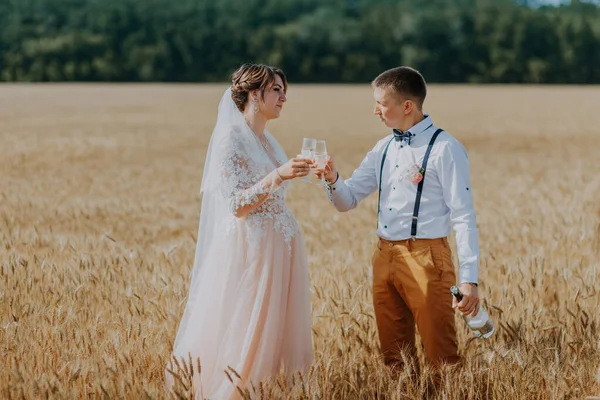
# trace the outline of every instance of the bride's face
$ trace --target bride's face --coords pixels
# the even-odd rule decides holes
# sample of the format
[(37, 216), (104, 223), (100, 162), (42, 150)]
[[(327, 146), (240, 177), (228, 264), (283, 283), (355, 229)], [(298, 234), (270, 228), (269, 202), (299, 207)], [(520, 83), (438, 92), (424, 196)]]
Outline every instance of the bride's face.
[(277, 75), (275, 80), (271, 86), (266, 88), (264, 92), (264, 100), (259, 97), (260, 109), (265, 116), (267, 120), (278, 118), (281, 112), (283, 105), (286, 101), (286, 95), (283, 82), (280, 76)]

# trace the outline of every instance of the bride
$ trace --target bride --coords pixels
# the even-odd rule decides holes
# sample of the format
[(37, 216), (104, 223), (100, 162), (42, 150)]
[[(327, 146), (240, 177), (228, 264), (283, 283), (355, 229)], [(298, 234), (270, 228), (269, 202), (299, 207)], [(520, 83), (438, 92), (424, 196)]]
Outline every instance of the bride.
[[(190, 354), (194, 361), (199, 358), (202, 372), (194, 371), (193, 388), (196, 398), (226, 399), (238, 396), (235, 385), (244, 388), (283, 371), (305, 370), (313, 361), (308, 271), (304, 242), (297, 222), (285, 203), (285, 195), (290, 179), (306, 176), (310, 172), (311, 160), (302, 158), (287, 159), (285, 152), (273, 136), (265, 130), (267, 121), (278, 117), (286, 100), (287, 82), (282, 70), (265, 65), (244, 64), (232, 75), (232, 86), (226, 91), (219, 104), (217, 121), (211, 138), (205, 163), (201, 189), (203, 194), (197, 244), (188, 298), (174, 344), (172, 358), (188, 360)], [(167, 387), (172, 388), (174, 381), (173, 373), (166, 371)], [(167, 369), (174, 371), (175, 365), (172, 359)], [(229, 372), (234, 384), (227, 377), (225, 370)]]

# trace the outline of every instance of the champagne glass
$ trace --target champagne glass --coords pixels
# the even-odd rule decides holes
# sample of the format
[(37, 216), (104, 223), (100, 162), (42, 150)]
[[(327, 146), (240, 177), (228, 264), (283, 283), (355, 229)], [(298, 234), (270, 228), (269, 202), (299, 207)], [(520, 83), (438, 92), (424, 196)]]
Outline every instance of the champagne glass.
[(323, 154), (327, 155), (326, 142), (323, 140), (318, 140), (317, 142), (316, 140), (314, 151), (315, 154)]
[[(302, 149), (301, 153), (296, 157), (303, 158), (313, 159), (314, 153), (316, 146), (317, 141), (316, 139), (308, 138), (304, 138), (302, 144)], [(310, 182), (307, 176), (301, 179), (300, 178), (300, 182), (310, 183)]]
[(306, 158), (312, 158), (314, 152), (316, 147), (317, 139), (305, 138), (303, 140), (302, 146), (302, 150), (301, 155)]
[[(318, 169), (324, 169), (326, 165), (329, 158), (326, 147), (326, 142), (321, 140), (316, 142), (314, 153), (314, 158)], [(325, 172), (322, 175), (320, 186), (325, 185), (325, 177), (324, 179)]]

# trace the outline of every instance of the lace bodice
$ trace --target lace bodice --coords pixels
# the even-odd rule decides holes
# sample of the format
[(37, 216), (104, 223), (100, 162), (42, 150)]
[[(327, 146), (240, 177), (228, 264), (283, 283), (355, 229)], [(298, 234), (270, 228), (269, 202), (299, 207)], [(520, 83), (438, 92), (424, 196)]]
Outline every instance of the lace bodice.
[[(273, 149), (272, 155), (279, 165), (275, 165), (263, 147), (256, 145), (259, 143), (253, 133), (234, 131), (226, 147), (226, 151), (221, 163), (223, 182), (223, 193), (231, 214), (228, 218), (227, 224), (229, 232), (240, 222), (235, 219), (242, 218), (245, 222), (247, 239), (250, 245), (256, 245), (264, 235), (268, 225), (271, 221), (275, 230), (283, 235), (286, 243), (290, 244), (292, 238), (299, 230), (297, 223), (293, 215), (286, 205), (285, 201), (288, 184), (277, 185), (274, 179), (268, 177), (277, 166), (286, 162), (287, 157), (283, 149), (271, 135), (267, 134), (268, 142), (268, 148)], [(236, 216), (239, 209), (249, 205), (258, 205), (244, 216)], [(237, 129), (245, 130), (243, 127)]]

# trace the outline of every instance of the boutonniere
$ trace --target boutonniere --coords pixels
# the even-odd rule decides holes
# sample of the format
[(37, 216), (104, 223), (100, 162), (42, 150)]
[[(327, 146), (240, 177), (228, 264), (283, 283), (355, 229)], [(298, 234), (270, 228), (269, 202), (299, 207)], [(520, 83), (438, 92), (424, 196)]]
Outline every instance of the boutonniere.
[(424, 168), (423, 168), (416, 164), (415, 164), (408, 168), (408, 176), (413, 184), (417, 184), (423, 179), (423, 175), (425, 171)]

